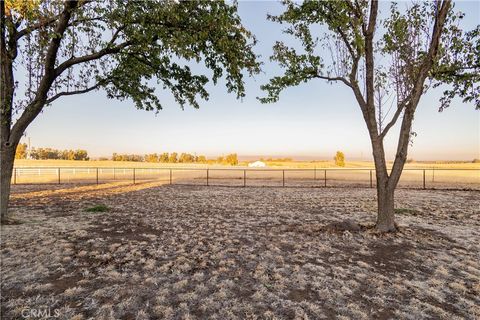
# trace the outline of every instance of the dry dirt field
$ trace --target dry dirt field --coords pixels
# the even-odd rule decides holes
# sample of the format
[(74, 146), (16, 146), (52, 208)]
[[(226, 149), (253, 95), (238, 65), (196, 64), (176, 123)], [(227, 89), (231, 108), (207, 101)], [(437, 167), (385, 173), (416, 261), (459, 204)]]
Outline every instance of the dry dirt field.
[[(1, 253), (2, 264), (1, 301), (2, 319), (21, 319), (26, 310), (47, 310), (63, 319), (369, 319), (480, 319), (480, 191), (399, 190), (396, 195), (400, 231), (393, 235), (377, 235), (370, 229), (375, 219), (375, 191), (371, 189), (327, 188), (244, 188), (162, 185), (153, 182), (141, 184), (115, 183), (93, 186), (35, 185), (14, 186), (12, 204), (14, 216), (21, 224), (2, 226)], [(108, 206), (109, 212), (87, 212), (86, 209), (100, 204)], [(338, 223), (347, 219), (360, 222), (360, 226), (353, 223)]]

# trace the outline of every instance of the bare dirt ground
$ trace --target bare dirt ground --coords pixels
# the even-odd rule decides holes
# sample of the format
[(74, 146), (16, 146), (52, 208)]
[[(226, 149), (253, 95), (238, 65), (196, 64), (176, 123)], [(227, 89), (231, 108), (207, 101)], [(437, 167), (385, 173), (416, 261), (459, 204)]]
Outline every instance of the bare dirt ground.
[[(371, 189), (325, 188), (246, 188), (162, 185), (155, 183), (136, 184), (117, 183), (93, 186), (15, 186), (12, 202), (14, 216), (22, 224), (2, 226), (1, 252), (2, 264), (1, 303), (2, 319), (25, 318), (25, 310), (47, 310), (63, 319), (377, 319), (480, 319), (480, 193), (476, 191), (400, 190), (396, 193), (399, 232), (393, 235), (377, 235), (370, 229), (375, 219), (375, 191)], [(109, 212), (87, 213), (86, 209), (99, 204), (109, 206)], [(338, 223), (346, 219), (357, 221), (361, 224)]]

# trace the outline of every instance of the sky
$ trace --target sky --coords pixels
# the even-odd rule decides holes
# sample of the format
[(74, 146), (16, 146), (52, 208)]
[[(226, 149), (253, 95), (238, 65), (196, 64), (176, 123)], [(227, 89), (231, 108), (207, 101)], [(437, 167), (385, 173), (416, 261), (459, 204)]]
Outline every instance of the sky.
[[(211, 98), (207, 101), (200, 100), (200, 110), (187, 106), (183, 111), (169, 94), (158, 89), (164, 108), (159, 113), (137, 110), (131, 101), (107, 100), (105, 92), (101, 91), (59, 99), (41, 113), (27, 129), (26, 141), (30, 138), (32, 147), (50, 147), (60, 149), (86, 149), (91, 157), (110, 156), (113, 152), (141, 154), (167, 152), (186, 152), (206, 155), (211, 157), (236, 152), (240, 157), (289, 156), (298, 159), (331, 159), (338, 149), (345, 153), (347, 160), (371, 160), (371, 148), (365, 123), (351, 90), (340, 84), (331, 85), (320, 80), (312, 81), (286, 90), (281, 94), (279, 102), (272, 104), (261, 104), (256, 98), (266, 95), (260, 90), (260, 85), (267, 83), (270, 77), (281, 74), (281, 70), (276, 63), (269, 60), (274, 42), (280, 39), (292, 44), (291, 38), (282, 34), (282, 26), (266, 20), (267, 13), (280, 14), (283, 7), (276, 1), (246, 1), (239, 4), (239, 13), (245, 26), (254, 33), (258, 40), (255, 50), (263, 63), (261, 75), (246, 79), (246, 97), (238, 101), (234, 94), (228, 94), (224, 86), (207, 85)], [(442, 90), (430, 90), (421, 100), (415, 117), (413, 129), (417, 134), (410, 148), (408, 157), (417, 160), (470, 160), (480, 157), (480, 112), (475, 110), (473, 104), (464, 104), (459, 100), (454, 100), (451, 107), (440, 113), (437, 106)], [(467, 13), (463, 26), (469, 29), (480, 23), (480, 1), (462, 1), (455, 4), (458, 9)], [(393, 159), (399, 130), (391, 130), (386, 140), (387, 158)]]

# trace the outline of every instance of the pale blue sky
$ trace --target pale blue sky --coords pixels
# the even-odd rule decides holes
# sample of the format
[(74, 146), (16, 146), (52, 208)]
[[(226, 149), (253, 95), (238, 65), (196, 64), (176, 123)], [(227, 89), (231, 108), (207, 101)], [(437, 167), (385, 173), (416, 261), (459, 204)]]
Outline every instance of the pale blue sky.
[[(208, 87), (211, 94), (209, 101), (201, 101), (201, 107), (197, 110), (187, 106), (183, 111), (167, 93), (160, 93), (165, 108), (158, 113), (136, 110), (131, 100), (122, 102), (107, 99), (103, 91), (58, 100), (41, 114), (26, 131), (34, 147), (52, 147), (61, 149), (80, 148), (87, 150), (92, 157), (109, 156), (114, 152), (124, 153), (187, 152), (211, 156), (235, 152), (241, 156), (254, 155), (274, 156), (285, 155), (300, 157), (331, 158), (337, 150), (343, 150), (348, 158), (370, 158), (371, 149), (367, 132), (361, 113), (350, 90), (342, 85), (331, 85), (319, 80), (286, 90), (278, 103), (262, 105), (255, 98), (264, 95), (258, 87), (268, 81), (269, 77), (280, 74), (278, 66), (268, 60), (274, 40), (287, 38), (281, 33), (281, 26), (265, 20), (267, 13), (280, 13), (282, 8), (277, 2), (240, 2), (240, 14), (245, 25), (255, 34), (259, 41), (256, 51), (264, 62), (263, 74), (247, 80), (247, 97), (240, 101), (236, 100), (234, 95), (227, 94), (224, 86)], [(474, 110), (473, 104), (467, 105), (456, 100), (449, 109), (439, 114), (437, 102), (441, 92), (432, 89), (420, 102), (414, 125), (417, 134), (408, 157), (420, 160), (435, 160), (439, 159), (468, 160), (480, 157), (480, 112)], [(480, 3), (475, 1), (460, 1), (456, 7), (468, 14), (463, 26), (470, 29), (480, 22)], [(396, 140), (396, 132), (392, 131), (387, 140), (387, 157), (392, 158)]]

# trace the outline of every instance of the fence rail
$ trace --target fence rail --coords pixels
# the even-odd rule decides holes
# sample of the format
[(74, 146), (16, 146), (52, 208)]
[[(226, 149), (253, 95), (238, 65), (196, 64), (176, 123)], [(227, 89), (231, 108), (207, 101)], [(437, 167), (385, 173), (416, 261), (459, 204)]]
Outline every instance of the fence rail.
[[(12, 178), (12, 184), (32, 184), (103, 183), (114, 181), (130, 181), (134, 183), (155, 180), (159, 180), (171, 184), (188, 184), (212, 186), (307, 186), (311, 187), (348, 186), (367, 187), (372, 188), (376, 186), (375, 169), (367, 168), (313, 168), (309, 169), (291, 168), (286, 169), (276, 168), (246, 168), (242, 167), (224, 168), (191, 168), (183, 167), (143, 168), (101, 167), (14, 167)], [(417, 188), (424, 189), (428, 188), (447, 189), (471, 189), (480, 190), (480, 169), (454, 169), (418, 168), (413, 169), (404, 169), (398, 187)]]

